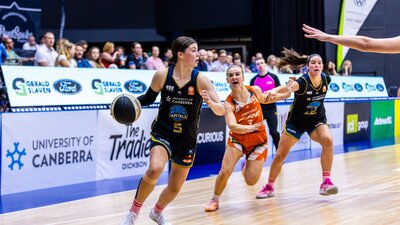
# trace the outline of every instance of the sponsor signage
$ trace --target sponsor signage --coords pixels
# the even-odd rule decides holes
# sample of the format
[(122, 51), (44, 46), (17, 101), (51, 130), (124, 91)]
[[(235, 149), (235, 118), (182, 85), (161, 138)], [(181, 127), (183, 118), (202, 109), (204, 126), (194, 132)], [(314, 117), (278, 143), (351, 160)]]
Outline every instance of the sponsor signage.
[(352, 142), (368, 140), (370, 139), (370, 132), (371, 128), (370, 119), (370, 102), (359, 102), (357, 103), (345, 103), (344, 112), (344, 124), (343, 128), (344, 136), (344, 143), (348, 143)]
[(78, 112), (31, 113), (28, 115), (20, 113), (14, 114), (10, 113), (2, 115), (2, 126), (1, 185), (1, 194), (9, 194), (72, 184), (95, 181), (96, 152), (96, 133), (97, 124), (95, 111), (82, 111)]
[(142, 110), (140, 118), (131, 125), (123, 125), (116, 122), (112, 118), (108, 110), (102, 110), (98, 111), (98, 121), (97, 125), (98, 129), (97, 158), (96, 179), (100, 180), (139, 175), (143, 175), (149, 166), (150, 146), (150, 141), (151, 123), (157, 115), (158, 110), (154, 108), (146, 108)]
[(225, 151), (226, 141), (226, 128), (225, 121), (223, 116), (216, 116), (209, 107), (204, 107), (201, 112), (201, 116), (199, 130), (197, 137), (196, 156), (195, 155), (194, 165), (202, 165), (207, 164), (218, 163), (222, 162), (222, 159)]
[[(342, 145), (343, 143), (343, 132), (344, 110), (344, 102), (326, 102), (325, 101), (324, 106), (326, 110), (326, 114), (328, 126), (332, 135), (334, 145)], [(321, 146), (318, 142), (311, 141), (311, 148), (321, 148)]]
[(4, 34), (8, 36), (13, 39), (15, 48), (22, 48), (22, 46), (28, 39), (32, 35), (36, 35), (37, 31), (41, 26), (41, 0), (31, 0), (27, 1), (19, 0), (2, 0), (0, 4), (0, 36)]
[[(290, 108), (290, 105), (279, 105), (277, 106), (278, 116), (278, 129), (277, 127), (278, 132), (282, 133), (282, 131), (283, 131)], [(309, 135), (308, 135), (306, 131), (301, 137), (299, 141), (292, 147), (290, 151), (294, 151), (310, 149), (311, 145), (311, 143)], [(272, 137), (269, 136), (269, 140), (268, 138), (269, 143), (270, 144), (273, 145), (272, 141)], [(270, 149), (272, 149), (270, 146), (269, 144), (269, 150)]]
[(395, 119), (394, 117), (395, 125), (395, 133), (394, 131), (395, 137), (399, 137), (400, 135), (400, 99), (398, 99), (394, 101), (395, 107)]
[[(11, 107), (57, 106), (66, 105), (93, 105), (110, 104), (115, 97), (123, 93), (138, 96), (145, 93), (149, 87), (155, 71), (147, 70), (113, 70), (78, 68), (40, 67), (26, 67), (2, 66), (2, 70), (8, 92)], [(355, 98), (378, 97), (387, 97), (386, 88), (382, 77), (344, 77), (332, 76), (332, 80), (327, 93), (326, 98)], [(203, 72), (212, 82), (221, 100), (224, 101), (230, 92), (230, 88), (226, 81), (226, 73)], [(292, 75), (280, 74), (279, 77), (281, 84), (285, 84)], [(256, 74), (245, 73), (245, 84), (249, 84), (251, 79)], [(187, 93), (194, 94), (194, 88)], [(160, 94), (156, 100), (156, 104), (160, 99)]]
[(331, 76), (331, 82), (328, 87), (329, 88), (327, 93), (326, 98), (353, 98), (384, 97), (388, 97), (386, 87), (384, 82), (383, 77), (366, 77), (358, 76), (354, 77), (336, 76)]
[(394, 101), (372, 101), (371, 104), (371, 122), (370, 120), (371, 128), (371, 140), (373, 140), (389, 138), (394, 136)]

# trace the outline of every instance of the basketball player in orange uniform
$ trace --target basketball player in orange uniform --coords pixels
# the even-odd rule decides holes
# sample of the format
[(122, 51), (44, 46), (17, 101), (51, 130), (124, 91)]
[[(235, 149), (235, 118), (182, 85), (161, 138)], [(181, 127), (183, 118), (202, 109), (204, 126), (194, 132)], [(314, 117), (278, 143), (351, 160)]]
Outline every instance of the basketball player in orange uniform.
[[(236, 164), (240, 158), (244, 155), (246, 156), (246, 163), (243, 169), (243, 175), (247, 184), (252, 185), (256, 184), (260, 177), (267, 154), (267, 136), (263, 119), (263, 115), (260, 103), (267, 104), (289, 97), (291, 95), (287, 91), (285, 86), (280, 86), (268, 92), (262, 93), (260, 87), (256, 86), (246, 86), (243, 84), (244, 80), (243, 71), (240, 66), (234, 65), (227, 69), (227, 80), (232, 91), (225, 101), (225, 117), (226, 123), (230, 130), (226, 150), (223, 159), (221, 169), (216, 179), (213, 198), (205, 207), (205, 212), (210, 212), (218, 210), (219, 206), (219, 199)], [(281, 91), (286, 94), (280, 94)]]

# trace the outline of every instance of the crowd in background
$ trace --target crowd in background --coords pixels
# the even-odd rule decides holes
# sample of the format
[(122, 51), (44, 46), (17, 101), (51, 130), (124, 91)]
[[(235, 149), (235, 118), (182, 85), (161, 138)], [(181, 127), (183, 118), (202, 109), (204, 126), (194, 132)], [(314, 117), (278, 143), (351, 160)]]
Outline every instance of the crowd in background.
[[(40, 44), (37, 43), (34, 36), (30, 36), (20, 52), (21, 56), (15, 52), (13, 40), (6, 35), (2, 35), (2, 42), (0, 45), (0, 64), (9, 65), (53, 66), (60, 67), (96, 68), (129, 69), (141, 69), (156, 70), (168, 67), (172, 59), (172, 51), (168, 48), (163, 51), (161, 56), (160, 50), (158, 46), (152, 46), (150, 54), (143, 50), (142, 45), (138, 42), (133, 42), (130, 51), (121, 46), (117, 46), (112, 42), (106, 42), (102, 48), (95, 46), (88, 49), (88, 43), (83, 40), (73, 43), (67, 39), (63, 38), (56, 40), (53, 33), (47, 31), (40, 39)], [(200, 56), (199, 62), (196, 68), (201, 71), (222, 72), (226, 71), (228, 67), (235, 64), (241, 66), (245, 72), (258, 72), (255, 63), (256, 59), (265, 58), (260, 52), (251, 57), (251, 61), (246, 65), (240, 53), (228, 51), (224, 49), (199, 49)], [(274, 74), (283, 73), (288, 74), (305, 72), (300, 68), (291, 68), (287, 66), (278, 67), (280, 58), (272, 54), (266, 57), (267, 70)], [(331, 75), (336, 75), (351, 76), (352, 70), (352, 65), (350, 60), (345, 60), (342, 65), (339, 71), (336, 70), (335, 64), (328, 60), (324, 68), (324, 72)]]

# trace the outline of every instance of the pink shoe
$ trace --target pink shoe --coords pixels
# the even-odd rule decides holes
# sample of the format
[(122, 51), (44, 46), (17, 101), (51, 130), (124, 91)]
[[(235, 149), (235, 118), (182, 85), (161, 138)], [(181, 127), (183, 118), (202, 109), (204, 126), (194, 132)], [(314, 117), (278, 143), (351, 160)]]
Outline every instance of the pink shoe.
[(218, 210), (219, 208), (219, 202), (213, 199), (206, 205), (205, 210), (205, 212), (213, 212)]
[(324, 183), (321, 184), (319, 194), (322, 195), (326, 196), (339, 193), (338, 192), (338, 187), (333, 184), (329, 178), (325, 180)]
[(274, 195), (274, 188), (271, 186), (267, 184), (266, 184), (261, 191), (259, 191), (256, 195), (256, 199), (262, 199), (270, 197), (273, 197)]

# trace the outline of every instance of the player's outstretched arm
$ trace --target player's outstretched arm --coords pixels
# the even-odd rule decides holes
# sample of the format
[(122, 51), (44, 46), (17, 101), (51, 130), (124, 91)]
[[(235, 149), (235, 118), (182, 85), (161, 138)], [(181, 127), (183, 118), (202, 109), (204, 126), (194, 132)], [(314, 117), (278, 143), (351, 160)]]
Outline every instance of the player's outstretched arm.
[(225, 110), (224, 106), (221, 102), (219, 97), (216, 92), (214, 87), (210, 80), (204, 75), (200, 73), (198, 77), (198, 90), (200, 90), (200, 92), (199, 92), (203, 99), (206, 103), (216, 115), (221, 116), (225, 115)]
[(310, 26), (303, 24), (303, 28), (302, 28), (305, 33), (305, 37), (309, 38), (313, 38), (323, 42), (328, 42), (336, 44), (341, 45), (361, 51), (365, 52), (386, 53), (391, 54), (400, 53), (400, 36), (395, 37), (391, 38), (372, 38), (364, 36), (339, 35), (328, 34), (323, 32), (320, 30)]

